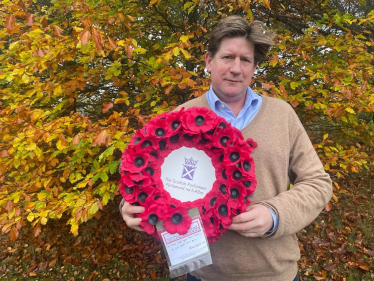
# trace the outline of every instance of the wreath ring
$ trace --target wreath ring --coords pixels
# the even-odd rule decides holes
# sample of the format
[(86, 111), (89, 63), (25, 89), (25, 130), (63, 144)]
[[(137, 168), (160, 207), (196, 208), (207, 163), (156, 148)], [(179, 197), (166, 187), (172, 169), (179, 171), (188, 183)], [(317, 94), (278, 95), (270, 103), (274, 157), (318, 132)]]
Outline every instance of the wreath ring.
[[(145, 231), (158, 239), (155, 225), (161, 220), (166, 231), (183, 235), (190, 229), (191, 219), (188, 215), (188, 209), (198, 207), (209, 243), (216, 241), (227, 229), (231, 225), (232, 217), (245, 211), (255, 190), (257, 183), (255, 175), (254, 162), (251, 153), (258, 145), (250, 138), (245, 141), (240, 131), (234, 127), (223, 118), (218, 116), (212, 111), (204, 107), (192, 107), (188, 109), (164, 113), (153, 118), (141, 129), (137, 131), (131, 138), (127, 148), (123, 152), (120, 170), (121, 176), (119, 190), (125, 201), (133, 205), (144, 206), (145, 212), (135, 215), (142, 219), (140, 225)], [(197, 200), (184, 202), (172, 197), (165, 189), (161, 177), (161, 167), (168, 154), (182, 147), (201, 149), (210, 158), (215, 171), (216, 179), (211, 190), (202, 198)]]

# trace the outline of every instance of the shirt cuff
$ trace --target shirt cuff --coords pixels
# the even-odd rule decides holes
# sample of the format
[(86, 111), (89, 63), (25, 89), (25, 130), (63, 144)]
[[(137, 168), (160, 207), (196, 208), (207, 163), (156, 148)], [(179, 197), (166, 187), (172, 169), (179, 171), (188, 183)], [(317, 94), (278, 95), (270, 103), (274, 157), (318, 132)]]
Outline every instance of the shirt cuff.
[(278, 225), (278, 219), (275, 213), (272, 209), (273, 208), (269, 208), (268, 206), (268, 208), (272, 216), (273, 220), (273, 226), (265, 233), (268, 234), (269, 234), (273, 232), (277, 229)]

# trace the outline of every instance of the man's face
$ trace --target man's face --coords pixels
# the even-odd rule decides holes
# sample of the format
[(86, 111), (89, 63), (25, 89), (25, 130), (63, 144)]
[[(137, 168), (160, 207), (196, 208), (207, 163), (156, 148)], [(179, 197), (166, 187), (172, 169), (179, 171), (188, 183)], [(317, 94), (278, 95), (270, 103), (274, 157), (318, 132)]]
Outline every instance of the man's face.
[(224, 38), (221, 42), (220, 47), (213, 58), (208, 52), (205, 56), (206, 66), (211, 75), (211, 81), (214, 92), (223, 102), (233, 102), (245, 99), (246, 92), (255, 71), (256, 65), (254, 62), (254, 44), (241, 37), (236, 37), (232, 38)]

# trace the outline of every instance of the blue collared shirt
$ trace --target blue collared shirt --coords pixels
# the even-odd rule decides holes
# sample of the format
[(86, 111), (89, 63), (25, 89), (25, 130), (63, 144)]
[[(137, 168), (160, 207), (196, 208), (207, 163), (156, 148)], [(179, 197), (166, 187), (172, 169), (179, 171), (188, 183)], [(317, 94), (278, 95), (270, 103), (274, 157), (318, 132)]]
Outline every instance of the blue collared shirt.
[[(223, 102), (217, 97), (210, 85), (210, 88), (206, 95), (209, 105), (214, 112), (219, 116), (224, 118), (235, 127), (240, 130), (247, 126), (251, 122), (258, 112), (261, 106), (262, 102), (262, 97), (254, 92), (250, 87), (248, 87), (244, 107), (242, 108), (237, 116), (235, 116), (231, 109)], [(273, 227), (267, 232), (272, 232), (277, 228), (278, 224), (278, 220), (276, 215), (270, 207), (269, 209), (273, 218)]]

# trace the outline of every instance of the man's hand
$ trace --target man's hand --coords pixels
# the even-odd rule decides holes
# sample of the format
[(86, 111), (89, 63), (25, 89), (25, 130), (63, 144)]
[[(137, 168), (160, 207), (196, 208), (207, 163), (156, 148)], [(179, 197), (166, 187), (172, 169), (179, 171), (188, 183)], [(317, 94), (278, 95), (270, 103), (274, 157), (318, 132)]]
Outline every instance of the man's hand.
[(126, 201), (121, 210), (121, 214), (128, 227), (140, 231), (145, 231), (139, 226), (142, 218), (136, 218), (135, 219), (134, 214), (139, 213), (143, 213), (144, 211), (144, 207), (140, 206), (133, 206), (131, 205), (127, 202)]
[(246, 237), (259, 237), (263, 235), (272, 228), (273, 224), (273, 219), (270, 210), (265, 206), (258, 204), (254, 204), (247, 207), (246, 212), (233, 217), (232, 224), (228, 229), (236, 231), (240, 234)]

